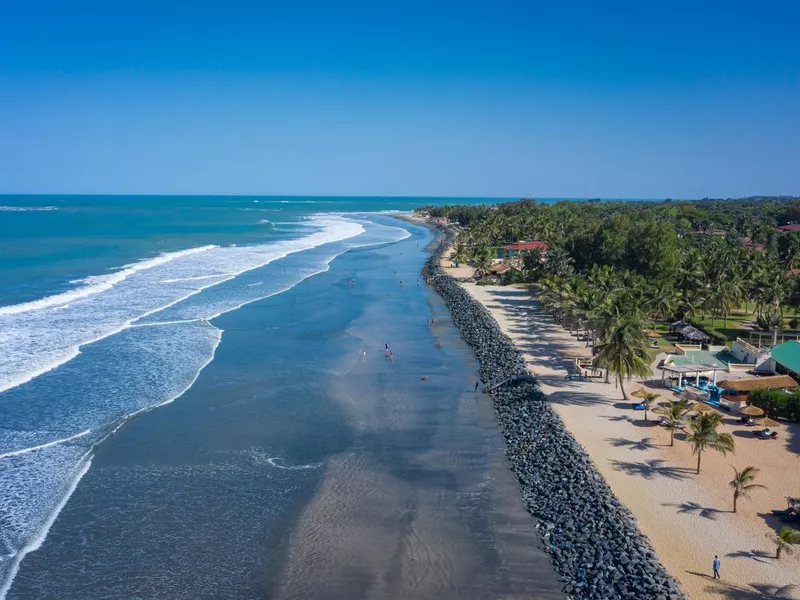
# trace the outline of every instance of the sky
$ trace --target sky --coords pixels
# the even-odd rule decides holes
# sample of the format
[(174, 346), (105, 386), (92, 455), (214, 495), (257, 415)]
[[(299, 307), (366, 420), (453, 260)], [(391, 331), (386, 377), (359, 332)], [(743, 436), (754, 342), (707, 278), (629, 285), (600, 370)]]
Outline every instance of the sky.
[(217, 194), (659, 198), (729, 197), (800, 194), (800, 45), (797, 41), (800, 1), (649, 1), (636, 0), (470, 1), (244, 1), (0, 0), (0, 193)]

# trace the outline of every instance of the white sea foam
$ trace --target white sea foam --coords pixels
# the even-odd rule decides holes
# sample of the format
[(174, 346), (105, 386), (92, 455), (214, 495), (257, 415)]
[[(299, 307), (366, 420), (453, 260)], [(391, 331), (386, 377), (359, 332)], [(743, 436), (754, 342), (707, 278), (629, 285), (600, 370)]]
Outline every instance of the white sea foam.
[(91, 276), (76, 281), (75, 283), (85, 283), (82, 287), (38, 300), (20, 304), (0, 307), (0, 316), (11, 315), (67, 304), (75, 300), (110, 290), (116, 285), (136, 273), (162, 265), (172, 260), (210, 250), (217, 246), (205, 246), (171, 253), (166, 253), (154, 258), (124, 266), (119, 270), (111, 274)]
[(4, 600), (18, 571), (20, 563), (27, 554), (40, 548), (58, 515), (74, 492), (83, 476), (87, 473), (91, 465), (91, 459), (87, 455), (77, 467), (75, 473), (66, 490), (51, 513), (47, 517), (37, 535), (26, 544), (12, 554), (12, 562), (0, 576), (4, 577), (0, 581), (0, 600)]
[(87, 435), (91, 432), (91, 428), (77, 434), (28, 448), (24, 448), (17, 450), (4, 453), (0, 453), (0, 459), (1, 459), (37, 451), (56, 445), (68, 442), (82, 437)]
[(41, 212), (54, 211), (59, 209), (55, 206), (31, 207), (18, 206), (0, 206), (0, 211), (15, 212)]
[(302, 465), (289, 465), (283, 464), (284, 460), (279, 457), (271, 457), (266, 460), (267, 463), (276, 468), (288, 470), (302, 470), (313, 469), (321, 467), (323, 463), (317, 463)]
[(185, 281), (197, 281), (201, 280), (214, 279), (220, 276), (214, 275), (201, 275), (203, 276), (189, 277), (178, 278), (170, 279), (164, 279), (159, 282), (162, 283), (173, 283)]
[[(338, 217), (321, 217), (311, 221), (313, 232), (300, 238), (253, 246), (201, 247), (168, 254), (130, 265), (114, 273), (88, 278), (87, 284), (65, 293), (18, 305), (0, 307), (0, 392), (25, 383), (75, 358), (81, 347), (117, 333), (140, 319), (173, 305), (195, 294), (288, 255), (359, 235), (365, 230), (360, 223)], [(63, 308), (57, 311), (47, 310), (57, 306)]]
[[(15, 365), (27, 368), (28, 384), (9, 389), (0, 396), (0, 405), (5, 414), (25, 415), (26, 408), (36, 403), (37, 412), (24, 418), (24, 431), (8, 432), (0, 442), (0, 527), (7, 552), (0, 548), (0, 600), (8, 589), (24, 555), (40, 546), (46, 533), (89, 465), (91, 448), (136, 414), (173, 401), (193, 385), (203, 368), (212, 361), (223, 333), (208, 320), (254, 301), (284, 292), (309, 277), (327, 270), (332, 259), (350, 249), (396, 241), (411, 235), (402, 228), (377, 225), (367, 220), (327, 216), (311, 219), (314, 231), (298, 239), (257, 246), (225, 247), (182, 256), (130, 274), (106, 290), (58, 306), (61, 310), (37, 308), (0, 316), (0, 370)], [(264, 455), (260, 459), (273, 468), (294, 470), (316, 468), (322, 465), (287, 465), (279, 457)], [(253, 270), (290, 255), (308, 250), (301, 258), (289, 259), (289, 267), (282, 267), (283, 260), (270, 267), (268, 279)], [(68, 360), (75, 360), (67, 370), (54, 368)], [(36, 380), (36, 373), (54, 369), (47, 377)], [(85, 346), (85, 356), (78, 349)]]

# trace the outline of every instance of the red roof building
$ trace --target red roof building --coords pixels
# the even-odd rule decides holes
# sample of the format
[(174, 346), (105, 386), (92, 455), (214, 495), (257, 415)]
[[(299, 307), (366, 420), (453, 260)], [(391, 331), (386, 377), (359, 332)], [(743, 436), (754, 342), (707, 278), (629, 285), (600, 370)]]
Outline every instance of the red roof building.
[(548, 250), (548, 243), (541, 241), (532, 241), (528, 242), (518, 242), (506, 245), (501, 248), (508, 250), (514, 250), (518, 251), (529, 250), (541, 250), (545, 252)]
[(785, 232), (800, 231), (800, 224), (786, 224), (788, 225), (784, 225), (777, 227), (778, 231), (783, 232)]
[(507, 258), (513, 256), (517, 256), (522, 251), (540, 250), (543, 254), (548, 252), (549, 248), (548, 243), (541, 241), (531, 241), (529, 242), (518, 242), (506, 245), (499, 248), (498, 255), (499, 258)]

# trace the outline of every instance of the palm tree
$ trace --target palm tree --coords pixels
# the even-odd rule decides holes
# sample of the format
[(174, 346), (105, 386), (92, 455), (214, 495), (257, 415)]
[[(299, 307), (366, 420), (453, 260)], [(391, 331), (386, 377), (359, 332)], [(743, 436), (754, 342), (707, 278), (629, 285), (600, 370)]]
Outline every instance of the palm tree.
[(692, 433), (687, 437), (687, 441), (692, 445), (692, 450), (693, 454), (697, 454), (697, 474), (700, 474), (701, 454), (708, 448), (714, 449), (724, 454), (730, 451), (733, 452), (735, 447), (735, 442), (732, 436), (727, 433), (721, 433), (716, 430), (722, 419), (722, 415), (713, 411), (712, 413), (701, 413), (697, 417), (691, 424)]
[(465, 245), (459, 236), (459, 241), (457, 241), (454, 247), (454, 251), (452, 257), (452, 259), (456, 264), (457, 267), (459, 263), (465, 263), (469, 261), (469, 254)]
[(651, 374), (646, 347), (646, 337), (642, 330), (641, 321), (637, 318), (628, 316), (623, 318), (604, 339), (603, 343), (597, 346), (597, 353), (594, 360), (595, 366), (606, 368), (608, 373), (613, 373), (617, 375), (621, 391), (625, 400), (629, 400), (623, 384), (624, 380), (636, 376), (644, 377)]
[(686, 405), (685, 401), (676, 402), (672, 400), (669, 405), (663, 409), (663, 424), (670, 432), (670, 446), (674, 446), (674, 435), (675, 431), (681, 428), (686, 410)]
[(658, 394), (650, 392), (645, 392), (642, 396), (642, 403), (645, 409), (644, 414), (645, 421), (648, 421), (648, 411), (652, 403), (658, 398)]
[(789, 554), (793, 552), (795, 544), (800, 543), (800, 532), (788, 526), (782, 526), (780, 532), (776, 535), (769, 536), (776, 546), (776, 559), (780, 559), (782, 551), (785, 550)]
[(566, 275), (571, 273), (573, 269), (572, 265), (573, 261), (569, 253), (563, 248), (557, 246), (550, 249), (547, 255), (546, 267), (549, 272), (558, 275)]
[(490, 248), (484, 248), (475, 253), (473, 260), (473, 262), (476, 268), (477, 273), (481, 276), (485, 276), (489, 274), (494, 258)]
[(762, 488), (766, 489), (766, 486), (754, 483), (755, 477), (760, 470), (752, 466), (747, 466), (740, 471), (733, 467), (735, 474), (733, 479), (728, 483), (733, 490), (733, 512), (737, 513), (737, 501), (739, 497), (748, 498), (751, 490), (758, 488)]
[(648, 299), (648, 308), (650, 315), (653, 320), (664, 320), (673, 316), (677, 308), (680, 298), (679, 293), (670, 282), (662, 281), (649, 290)]

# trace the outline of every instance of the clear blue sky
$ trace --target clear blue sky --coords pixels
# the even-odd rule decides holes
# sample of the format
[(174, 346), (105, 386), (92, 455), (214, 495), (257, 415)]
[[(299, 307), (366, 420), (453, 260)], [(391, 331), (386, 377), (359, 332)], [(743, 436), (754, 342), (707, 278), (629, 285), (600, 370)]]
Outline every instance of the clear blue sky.
[(524, 1), (447, 2), (408, 0), (397, 2), (222, 1), (30, 0), (0, 3), (0, 193), (210, 193), (523, 196), (536, 197), (722, 197), (758, 194), (800, 194), (800, 1)]

